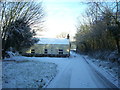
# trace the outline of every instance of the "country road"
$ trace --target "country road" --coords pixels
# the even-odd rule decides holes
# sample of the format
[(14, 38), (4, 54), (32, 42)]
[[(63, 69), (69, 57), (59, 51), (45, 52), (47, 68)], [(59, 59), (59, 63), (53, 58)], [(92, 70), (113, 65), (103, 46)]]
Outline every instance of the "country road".
[(72, 53), (71, 57), (72, 57), (69, 63), (64, 69), (64, 70), (57, 75), (50, 83), (47, 87), (48, 88), (115, 88), (113, 84), (112, 86), (112, 84), (108, 82), (97, 73), (85, 60), (81, 55), (78, 55), (74, 53)]
[[(90, 62), (88, 62), (84, 55), (80, 55), (75, 53), (76, 52), (71, 52), (71, 56), (69, 57), (32, 57), (16, 56), (12, 58), (8, 58), (8, 60), (17, 60), (15, 61), (5, 61), (2, 63), (4, 68), (2, 70), (2, 77), (3, 75), (2, 82), (3, 88), (21, 88), (19, 87), (26, 88), (39, 88), (39, 84), (40, 85), (44, 86), (41, 88), (116, 88), (113, 84), (108, 81), (101, 73), (94, 68)], [(109, 75), (110, 74), (107, 74), (107, 78)]]

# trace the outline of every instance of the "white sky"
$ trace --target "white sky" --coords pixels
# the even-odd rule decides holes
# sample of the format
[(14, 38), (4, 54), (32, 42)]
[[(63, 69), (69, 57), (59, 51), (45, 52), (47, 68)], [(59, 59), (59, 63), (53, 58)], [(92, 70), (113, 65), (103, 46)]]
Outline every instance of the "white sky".
[[(76, 31), (76, 25), (78, 24), (78, 20), (79, 22), (84, 22), (82, 18), (83, 18), (82, 15), (83, 15), (86, 8), (87, 7), (86, 4), (80, 3), (82, 2), (86, 3), (84, 2), (97, 1), (95, 2), (100, 1), (98, 0), (41, 0), (43, 1), (43, 5), (45, 13), (46, 14), (45, 19), (44, 28), (45, 32), (42, 32), (43, 36), (41, 37), (48, 37), (52, 38), (57, 37), (55, 36), (63, 32), (68, 32), (68, 35), (69, 33), (72, 38), (75, 35)], [(106, 1), (112, 1), (112, 2), (115, 0), (104, 0)], [(99, 0), (101, 1), (103, 1), (103, 0)], [(41, 36), (41, 31), (40, 34)], [(38, 32), (37, 34), (39, 34)], [(79, 17), (79, 20), (78, 19)]]
[(76, 25), (78, 21), (77, 19), (79, 15), (79, 17), (83, 17), (81, 16), (84, 11), (85, 5), (80, 3), (79, 0), (78, 1), (74, 0), (71, 0), (71, 2), (67, 0), (63, 0), (57, 1), (59, 0), (55, 1), (57, 0), (44, 0), (43, 3), (44, 10), (46, 14), (45, 18), (44, 29), (45, 27), (45, 32), (43, 32), (43, 36), (41, 37), (52, 37), (50, 38), (57, 37), (55, 36), (63, 32), (68, 32), (68, 35), (69, 33), (71, 37), (75, 35), (76, 31)]

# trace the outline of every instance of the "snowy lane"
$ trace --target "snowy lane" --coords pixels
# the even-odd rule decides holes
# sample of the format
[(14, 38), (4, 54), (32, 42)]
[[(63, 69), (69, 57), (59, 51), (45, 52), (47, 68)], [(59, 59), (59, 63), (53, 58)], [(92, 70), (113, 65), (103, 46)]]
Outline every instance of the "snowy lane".
[(70, 81), (71, 77), (71, 68), (69, 64), (68, 67), (66, 67), (64, 71), (60, 72), (54, 79), (47, 88), (62, 88), (60, 87), (65, 88), (66, 88), (70, 87), (70, 83), (71, 79)]
[[(29, 57), (19, 56), (15, 56), (11, 58), (6, 58), (9, 60), (7, 61), (5, 61), (1, 64), (5, 67), (2, 70), (2, 80), (3, 80), (2, 84), (4, 88), (9, 87), (14, 88), (18, 88), (20, 87), (25, 88), (29, 88), (31, 87), (36, 88), (40, 87), (45, 88), (116, 88), (115, 85), (114, 85), (107, 80), (102, 74), (104, 74), (104, 72), (101, 74), (97, 67), (93, 67), (93, 65), (83, 56), (72, 52), (70, 57), (66, 58), (48, 57)], [(105, 74), (108, 76), (109, 76), (109, 74)], [(10, 60), (12, 60), (12, 61), (8, 61)]]
[(83, 58), (78, 59), (80, 58), (78, 58), (75, 62), (74, 60), (74, 65), (72, 69), (72, 73), (71, 82), (70, 88), (87, 88), (85, 87), (89, 88), (93, 87), (96, 88), (96, 86), (91, 77), (91, 74), (89, 70), (88, 69), (87, 65), (83, 60)]
[(94, 71), (93, 68), (90, 67), (83, 57), (74, 53), (72, 53), (71, 61), (68, 65), (64, 70), (64, 71), (59, 74), (55, 77), (53, 81), (51, 81), (51, 82), (47, 88), (111, 88), (110, 84), (109, 84)]

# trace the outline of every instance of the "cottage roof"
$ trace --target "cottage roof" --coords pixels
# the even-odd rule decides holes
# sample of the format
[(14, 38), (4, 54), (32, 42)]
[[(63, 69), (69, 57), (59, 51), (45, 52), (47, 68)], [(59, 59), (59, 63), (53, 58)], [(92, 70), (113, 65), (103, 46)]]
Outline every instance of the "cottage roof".
[(64, 38), (58, 39), (60, 38), (39, 38), (39, 42), (38, 40), (37, 44), (69, 44), (69, 39)]

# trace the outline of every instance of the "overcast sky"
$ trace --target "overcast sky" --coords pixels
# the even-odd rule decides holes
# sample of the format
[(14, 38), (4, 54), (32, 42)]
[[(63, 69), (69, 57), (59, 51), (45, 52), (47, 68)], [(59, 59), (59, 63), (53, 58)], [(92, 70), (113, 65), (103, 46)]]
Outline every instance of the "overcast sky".
[[(43, 1), (43, 5), (46, 16), (45, 17), (44, 30), (47, 31), (42, 33), (43, 35), (43, 37), (50, 37), (52, 38), (57, 37), (55, 36), (63, 32), (67, 32), (72, 38), (75, 35), (76, 31), (76, 26), (78, 25), (78, 21), (81, 22), (83, 22), (83, 18), (82, 20), (83, 17), (82, 17), (86, 9), (87, 5), (82, 3), (85, 2), (83, 3), (88, 2), (89, 2), (92, 0), (41, 0)], [(107, 1), (114, 2), (111, 0), (105, 0)], [(91, 1), (96, 1), (96, 2), (100, 0), (93, 0)], [(79, 21), (78, 19), (79, 17)], [(41, 35), (41, 32), (40, 33)]]
[(66, 32), (72, 36), (74, 36), (74, 35), (76, 32), (76, 27), (78, 20), (77, 21), (78, 17), (82, 17), (81, 18), (83, 17), (81, 16), (83, 13), (85, 9), (85, 4), (82, 4), (78, 1), (80, 0), (75, 1), (77, 0), (58, 0), (60, 1), (56, 0), (58, 1), (54, 0), (43, 0), (43, 4), (44, 10), (46, 14), (45, 19), (44, 28), (46, 31), (44, 34), (43, 32), (44, 36), (42, 37), (49, 37), (53, 38), (57, 36), (56, 35), (60, 34), (62, 32)]

